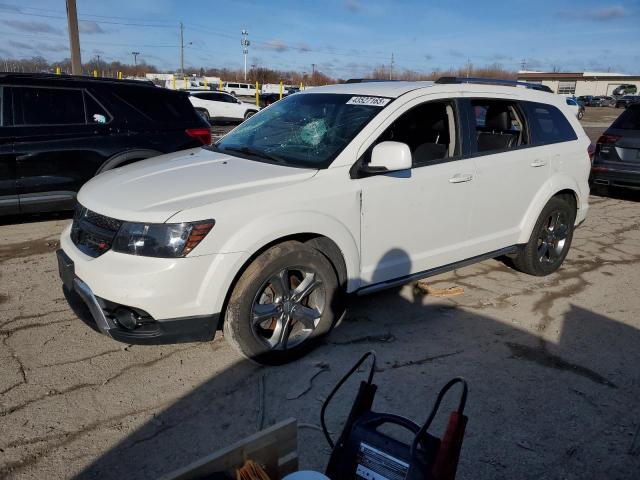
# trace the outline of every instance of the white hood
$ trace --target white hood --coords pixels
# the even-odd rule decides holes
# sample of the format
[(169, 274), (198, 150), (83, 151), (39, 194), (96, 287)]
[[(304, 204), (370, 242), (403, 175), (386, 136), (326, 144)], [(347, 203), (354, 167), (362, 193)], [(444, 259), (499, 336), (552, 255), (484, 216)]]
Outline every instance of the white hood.
[(167, 220), (177, 212), (218, 202), (231, 198), (308, 179), (314, 176), (317, 170), (288, 167), (243, 159), (201, 148), (197, 148), (156, 157), (138, 162), (100, 174), (83, 186), (78, 195), (78, 201), (85, 207), (98, 213), (121, 220), (160, 223)]

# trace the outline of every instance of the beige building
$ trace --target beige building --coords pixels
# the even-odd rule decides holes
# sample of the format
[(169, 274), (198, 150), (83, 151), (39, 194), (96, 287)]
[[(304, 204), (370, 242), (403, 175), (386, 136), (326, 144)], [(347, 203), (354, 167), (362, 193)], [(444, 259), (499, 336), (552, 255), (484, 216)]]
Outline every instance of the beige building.
[(612, 96), (615, 89), (623, 85), (635, 85), (636, 92), (640, 92), (640, 75), (626, 75), (618, 73), (600, 72), (585, 72), (577, 73), (521, 71), (518, 74), (518, 80), (536, 83), (540, 83), (551, 88), (554, 93), (579, 96), (587, 95), (598, 96)]

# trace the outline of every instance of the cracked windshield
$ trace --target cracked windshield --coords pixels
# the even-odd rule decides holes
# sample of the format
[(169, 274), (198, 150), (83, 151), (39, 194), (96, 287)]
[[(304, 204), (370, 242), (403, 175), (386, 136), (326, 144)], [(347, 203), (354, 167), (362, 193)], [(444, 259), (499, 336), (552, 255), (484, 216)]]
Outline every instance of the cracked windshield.
[(353, 104), (353, 95), (321, 94), (307, 94), (305, 95), (294, 95), (272, 105), (245, 122), (211, 147), (215, 150), (257, 160), (284, 164), (290, 166), (312, 168), (326, 168), (356, 135), (382, 108), (388, 102), (381, 102), (377, 105)]

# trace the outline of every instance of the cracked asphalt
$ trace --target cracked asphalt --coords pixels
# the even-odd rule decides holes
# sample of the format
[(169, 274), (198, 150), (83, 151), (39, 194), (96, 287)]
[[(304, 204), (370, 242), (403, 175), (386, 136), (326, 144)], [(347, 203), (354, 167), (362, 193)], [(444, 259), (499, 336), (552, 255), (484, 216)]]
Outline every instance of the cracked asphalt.
[[(162, 346), (128, 346), (99, 335), (77, 319), (67, 304), (58, 280), (55, 256), (59, 232), (70, 221), (68, 215), (13, 220), (0, 226), (0, 478), (155, 478), (291, 415), (299, 420), (299, 449), (302, 467), (323, 470), (329, 451), (318, 427), (321, 402), (340, 377), (367, 349), (378, 353), (376, 410), (405, 415), (419, 422), (425, 419), (439, 388), (453, 376), (463, 375), (471, 385), (466, 410), (469, 420), (458, 475), (462, 479), (640, 479), (640, 196), (619, 193), (611, 198), (592, 196), (588, 219), (577, 231), (564, 267), (549, 277), (532, 277), (512, 271), (502, 260), (490, 260), (427, 280), (432, 290), (463, 286), (464, 294), (448, 297), (426, 295), (412, 285), (351, 300), (347, 317), (322, 346), (296, 363), (276, 368), (259, 367), (241, 359), (219, 336), (213, 342)], [(329, 429), (337, 435), (357, 386), (355, 380), (348, 383), (328, 412)], [(431, 433), (440, 435), (455, 398), (446, 401)]]

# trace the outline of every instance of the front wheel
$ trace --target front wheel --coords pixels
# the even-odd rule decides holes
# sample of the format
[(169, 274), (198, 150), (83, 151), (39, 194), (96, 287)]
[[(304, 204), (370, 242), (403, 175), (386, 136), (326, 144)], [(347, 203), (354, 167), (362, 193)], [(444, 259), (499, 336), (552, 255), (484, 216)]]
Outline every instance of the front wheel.
[(569, 250), (573, 235), (576, 211), (574, 206), (561, 197), (552, 197), (543, 209), (535, 225), (530, 238), (527, 244), (519, 246), (516, 256), (513, 260), (514, 265), (519, 271), (533, 275), (542, 276), (551, 274), (561, 266)]
[(224, 333), (226, 340), (245, 357), (262, 364), (283, 364), (298, 358), (315, 346), (320, 338), (329, 332), (335, 321), (336, 302), (339, 296), (337, 276), (330, 262), (320, 252), (305, 244), (289, 240), (270, 248), (256, 258), (243, 273), (232, 291), (225, 314)]

